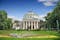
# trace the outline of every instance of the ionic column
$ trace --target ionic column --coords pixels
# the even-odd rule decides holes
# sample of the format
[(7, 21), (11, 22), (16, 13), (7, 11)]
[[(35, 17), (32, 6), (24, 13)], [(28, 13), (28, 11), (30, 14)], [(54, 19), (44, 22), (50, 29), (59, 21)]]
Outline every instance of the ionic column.
[(27, 20), (26, 23), (26, 28), (24, 29), (27, 29)]
[(25, 29), (25, 21), (23, 21), (23, 29)]
[(38, 20), (37, 22), (37, 30), (38, 28)]
[(34, 20), (34, 29), (36, 29), (35, 22)]
[(33, 30), (33, 22), (31, 22), (31, 30)]

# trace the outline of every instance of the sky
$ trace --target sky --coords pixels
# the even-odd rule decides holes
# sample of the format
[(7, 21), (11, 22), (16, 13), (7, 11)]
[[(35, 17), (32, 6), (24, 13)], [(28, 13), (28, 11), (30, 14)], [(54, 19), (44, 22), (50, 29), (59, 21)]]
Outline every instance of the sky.
[(28, 13), (28, 11), (32, 11), (37, 13), (40, 17), (42, 20), (43, 18), (42, 17), (46, 16), (48, 12), (52, 12), (55, 7), (57, 2), (59, 1), (57, 0), (0, 0), (0, 10), (5, 10), (7, 13), (9, 18), (18, 19), (16, 20), (21, 20), (23, 18), (24, 14)]

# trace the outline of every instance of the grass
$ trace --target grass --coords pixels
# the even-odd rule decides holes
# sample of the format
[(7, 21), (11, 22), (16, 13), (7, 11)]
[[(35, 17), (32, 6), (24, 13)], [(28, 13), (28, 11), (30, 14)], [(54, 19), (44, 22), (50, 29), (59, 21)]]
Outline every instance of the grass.
[(0, 34), (7, 34), (7, 35), (11, 33), (23, 34), (26, 33), (38, 34), (45, 35), (56, 35), (58, 33), (55, 31), (23, 31), (11, 30), (0, 30)]
[(60, 40), (60, 38), (0, 38), (0, 40)]
[(11, 30), (0, 30), (0, 34), (5, 34), (16, 33), (18, 34), (22, 32), (21, 31)]
[(54, 31), (34, 31), (31, 33), (36, 34), (47, 35), (56, 35), (58, 33)]
[[(0, 35), (9, 35), (11, 33), (23, 34), (28, 33), (32, 34), (45, 35), (55, 35), (55, 36), (59, 33), (55, 31), (23, 31), (11, 30), (0, 30)], [(60, 38), (19, 38), (7, 37), (0, 37), (0, 40), (60, 40)]]

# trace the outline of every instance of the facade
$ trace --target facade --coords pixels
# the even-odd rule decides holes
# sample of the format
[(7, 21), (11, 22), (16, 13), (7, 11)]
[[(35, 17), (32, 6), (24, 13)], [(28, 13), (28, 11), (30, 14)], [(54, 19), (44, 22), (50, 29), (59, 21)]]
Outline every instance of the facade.
[(39, 21), (40, 23), (39, 16), (38, 15), (31, 11), (28, 12), (28, 13), (24, 15), (23, 20), (23, 29), (34, 30), (39, 29)]
[(22, 21), (14, 20), (13, 25), (13, 27), (12, 28), (16, 30), (22, 29)]
[(22, 21), (19, 23), (18, 22), (19, 26), (19, 27), (15, 25), (14, 26), (15, 30), (17, 27), (19, 29), (26, 30), (24, 29), (29, 30), (34, 30), (39, 29), (39, 21), (40, 23), (39, 15), (38, 15), (35, 13), (31, 11), (30, 11), (26, 13), (23, 17)]

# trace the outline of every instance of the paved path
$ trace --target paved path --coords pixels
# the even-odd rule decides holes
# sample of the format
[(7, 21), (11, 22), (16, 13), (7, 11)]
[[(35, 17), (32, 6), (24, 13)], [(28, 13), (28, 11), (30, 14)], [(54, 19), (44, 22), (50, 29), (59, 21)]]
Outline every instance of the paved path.
[[(17, 38), (59, 38), (57, 36), (51, 35), (34, 35), (28, 34), (24, 34), (21, 36), (17, 36)], [(10, 37), (12, 36), (4, 35), (0, 35), (0, 37)]]
[(26, 38), (57, 38), (59, 37), (53, 35), (49, 35), (41, 36), (43, 35), (39, 36), (41, 35), (37, 36), (31, 36)]
[(4, 35), (0, 35), (0, 37), (10, 37), (12, 36)]

